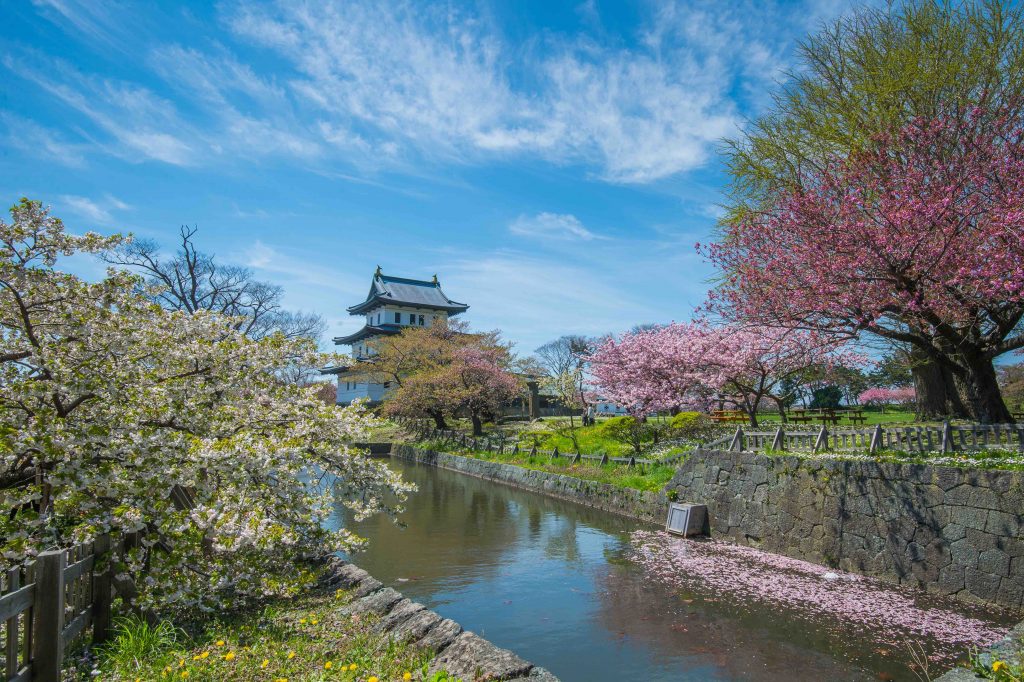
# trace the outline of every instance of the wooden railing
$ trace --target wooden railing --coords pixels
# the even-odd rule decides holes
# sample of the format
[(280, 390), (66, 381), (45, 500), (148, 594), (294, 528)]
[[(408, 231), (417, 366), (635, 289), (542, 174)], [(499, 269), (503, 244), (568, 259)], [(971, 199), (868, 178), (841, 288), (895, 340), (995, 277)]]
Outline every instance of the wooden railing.
[(885, 427), (878, 425), (869, 429), (829, 429), (823, 425), (818, 431), (810, 432), (787, 431), (781, 426), (773, 431), (746, 431), (740, 426), (732, 436), (700, 446), (702, 450), (723, 449), (737, 451), (757, 451), (864, 452), (872, 454), (885, 450), (913, 453), (939, 452), (944, 454), (976, 452), (995, 449), (1014, 450), (1024, 454), (1024, 424), (952, 425), (947, 422), (940, 426), (913, 426)]
[[(60, 682), (64, 653), (86, 634), (91, 626), (91, 644), (101, 644), (109, 636), (114, 592), (130, 605), (138, 594), (135, 583), (124, 575), (114, 576), (114, 566), (124, 559), (127, 553), (140, 544), (141, 532), (128, 532), (114, 542), (107, 534), (67, 549), (42, 552), (32, 561), (4, 573), (0, 601), (0, 620), (5, 623), (4, 654), (5, 682)], [(169, 499), (180, 510), (193, 509), (195, 505), (193, 490), (175, 484), (170, 488)]]
[(532, 457), (547, 457), (555, 461), (562, 459), (575, 464), (585, 460), (603, 464), (616, 464), (628, 466), (639, 466), (670, 463), (681, 458), (681, 454), (661, 459), (644, 458), (632, 456), (626, 457), (613, 457), (606, 454), (589, 454), (562, 452), (556, 447), (552, 449), (542, 449), (534, 445), (529, 448), (521, 448), (518, 442), (508, 438), (503, 434), (474, 437), (461, 432), (449, 429), (438, 429), (423, 421), (410, 419), (401, 419), (397, 421), (421, 439), (438, 441), (445, 445), (457, 446), (467, 450), (512, 454), (527, 453)]
[[(138, 534), (130, 533), (113, 544), (109, 535), (102, 535), (93, 540), (68, 549), (42, 552), (31, 563), (8, 570), (4, 577), (3, 594), (0, 598), (0, 620), (5, 621), (5, 681), (10, 682), (59, 682), (65, 652), (91, 629), (91, 641), (95, 644), (105, 641), (109, 634), (115, 585), (113, 574), (114, 560), (138, 542)], [(133, 592), (134, 585), (118, 584), (119, 591)]]

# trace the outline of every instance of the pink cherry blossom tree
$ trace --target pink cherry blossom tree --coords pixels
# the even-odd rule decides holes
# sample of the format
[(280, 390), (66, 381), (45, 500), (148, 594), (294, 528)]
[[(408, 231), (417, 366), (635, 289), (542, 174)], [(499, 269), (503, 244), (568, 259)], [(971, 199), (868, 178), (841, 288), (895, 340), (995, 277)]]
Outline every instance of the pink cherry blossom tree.
[(705, 410), (716, 403), (732, 404), (746, 412), (752, 426), (757, 427), (757, 408), (766, 400), (773, 400), (783, 407), (792, 379), (809, 368), (827, 369), (841, 364), (852, 365), (861, 361), (855, 354), (844, 352), (834, 336), (776, 328), (754, 329), (736, 325), (714, 325), (704, 322), (674, 324), (633, 332), (607, 340), (597, 348), (591, 359), (592, 375), (595, 387), (603, 396), (625, 407), (637, 417), (658, 410), (672, 410), (691, 405)]
[(1021, 322), (1024, 311), (1024, 138), (1019, 119), (978, 109), (957, 119), (917, 120), (893, 135), (875, 137), (864, 151), (831, 160), (809, 172), (799, 188), (778, 191), (766, 207), (730, 223), (721, 242), (704, 250), (724, 273), (724, 285), (712, 294), (710, 308), (745, 319), (855, 337), (867, 333), (913, 346), (946, 367), (959, 379), (974, 417), (984, 422), (1011, 421), (996, 381), (993, 358), (1024, 345)]
[(858, 398), (859, 402), (866, 405), (904, 405), (914, 402), (916, 397), (916, 393), (913, 387), (872, 387), (861, 393)]

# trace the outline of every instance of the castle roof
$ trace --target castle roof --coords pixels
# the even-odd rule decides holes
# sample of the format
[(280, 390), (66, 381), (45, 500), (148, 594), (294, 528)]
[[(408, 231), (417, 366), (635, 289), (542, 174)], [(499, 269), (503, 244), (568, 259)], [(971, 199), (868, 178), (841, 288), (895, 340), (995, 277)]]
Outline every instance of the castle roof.
[(367, 297), (363, 302), (348, 308), (349, 313), (353, 315), (364, 314), (379, 306), (390, 304), (423, 309), (443, 311), (452, 316), (465, 312), (469, 306), (451, 299), (444, 293), (436, 276), (431, 280), (418, 280), (384, 275), (378, 266)]

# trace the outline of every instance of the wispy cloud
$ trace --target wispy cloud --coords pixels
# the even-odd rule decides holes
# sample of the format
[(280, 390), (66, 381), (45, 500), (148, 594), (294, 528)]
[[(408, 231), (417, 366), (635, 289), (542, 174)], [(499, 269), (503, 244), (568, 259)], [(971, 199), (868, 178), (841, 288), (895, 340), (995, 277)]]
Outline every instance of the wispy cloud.
[[(5, 60), (6, 67), (34, 82), (92, 122), (110, 141), (106, 152), (177, 165), (193, 165), (277, 156), (318, 165), (321, 170), (355, 168), (361, 171), (421, 169), (423, 162), (470, 164), (513, 156), (532, 156), (554, 164), (583, 163), (593, 176), (615, 183), (649, 183), (706, 165), (716, 141), (739, 130), (744, 116), (765, 102), (775, 82), (792, 64), (792, 39), (806, 31), (809, 17), (821, 22), (848, 8), (850, 1), (777, 3), (680, 0), (652, 7), (629, 41), (597, 41), (591, 34), (546, 34), (524, 44), (514, 44), (483, 15), (445, 5), (363, 0), (341, 2), (264, 4), (249, 1), (226, 5), (221, 13), (231, 38), (267, 50), (278, 59), (246, 62), (229, 43), (155, 44), (144, 63), (171, 89), (186, 97), (178, 108), (151, 88), (84, 75), (55, 60), (40, 67), (24, 60)], [(38, 0), (44, 10), (81, 34), (103, 42), (119, 31), (114, 15), (71, 0)], [(600, 27), (602, 18), (593, 4), (585, 8), (586, 24)]]
[(510, 232), (522, 236), (545, 239), (566, 240), (582, 240), (607, 239), (592, 232), (585, 227), (578, 218), (570, 214), (559, 214), (544, 212), (531, 216), (521, 215), (509, 225)]
[(130, 210), (131, 206), (115, 197), (107, 195), (101, 199), (91, 199), (87, 197), (72, 195), (63, 195), (59, 197), (61, 203), (78, 215), (94, 222), (108, 224), (114, 221), (112, 212)]

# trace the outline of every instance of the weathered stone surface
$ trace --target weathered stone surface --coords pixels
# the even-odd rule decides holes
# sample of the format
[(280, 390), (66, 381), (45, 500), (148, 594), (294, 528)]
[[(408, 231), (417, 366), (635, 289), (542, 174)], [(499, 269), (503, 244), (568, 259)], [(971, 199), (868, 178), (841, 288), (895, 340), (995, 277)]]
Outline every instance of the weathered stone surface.
[(415, 641), (415, 645), (438, 652), (449, 646), (463, 631), (461, 625), (449, 619), (442, 619), (428, 630), (424, 636)]
[(389, 612), (376, 624), (375, 630), (379, 632), (389, 632), (395, 629), (399, 625), (407, 621), (415, 614), (424, 610), (425, 606), (416, 602), (403, 598), (393, 606)]
[(365, 614), (384, 615), (396, 604), (403, 599), (402, 595), (390, 587), (387, 587), (376, 591), (364, 597), (357, 599), (341, 609), (342, 613), (349, 615)]
[(356, 585), (352, 591), (353, 597), (358, 599), (366, 596), (382, 588), (383, 584), (379, 581), (371, 576), (367, 576)]
[(510, 651), (498, 647), (471, 632), (463, 632), (439, 655), (431, 663), (428, 672), (432, 674), (443, 670), (456, 677), (483, 682), (502, 680), (509, 680), (526, 675), (533, 666)]
[(442, 618), (434, 612), (429, 610), (423, 610), (411, 615), (406, 621), (395, 624), (392, 629), (392, 633), (395, 638), (408, 641), (416, 641), (422, 639), (430, 629), (441, 622)]

